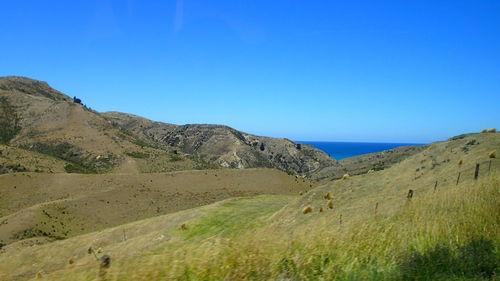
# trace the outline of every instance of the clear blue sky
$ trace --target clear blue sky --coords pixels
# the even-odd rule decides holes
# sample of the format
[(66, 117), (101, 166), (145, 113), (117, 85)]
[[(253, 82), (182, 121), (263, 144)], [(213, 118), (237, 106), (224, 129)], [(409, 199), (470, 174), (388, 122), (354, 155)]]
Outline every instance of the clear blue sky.
[(421, 1), (378, 1), (250, 0), (246, 1), (156, 0), (132, 0), (114, 1), (100, 0), (42, 1), (4, 0), (0, 6), (0, 75), (20, 75), (47, 81), (52, 86), (70, 95), (81, 97), (86, 104), (99, 111), (123, 111), (170, 123), (212, 123), (225, 124), (250, 133), (301, 140), (331, 141), (424, 142), (444, 139), (461, 133), (477, 131), (485, 127), (500, 127), (500, 1)]

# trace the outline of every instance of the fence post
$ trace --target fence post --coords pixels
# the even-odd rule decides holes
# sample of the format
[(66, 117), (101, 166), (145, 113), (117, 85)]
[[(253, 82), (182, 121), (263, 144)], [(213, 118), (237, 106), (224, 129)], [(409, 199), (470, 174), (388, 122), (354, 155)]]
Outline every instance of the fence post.
[(491, 161), (490, 159), (489, 163), (488, 174), (490, 172), (491, 168), (492, 159)]
[(434, 192), (436, 192), (437, 187), (438, 183), (437, 179), (434, 186)]
[(477, 180), (479, 173), (479, 169), (480, 165), (478, 162), (476, 165), (474, 176), (474, 180)]
[(456, 183), (457, 186), (458, 184), (460, 179), (461, 173), (460, 171), (458, 174), (458, 175)]
[(375, 214), (377, 214), (378, 207), (379, 203), (377, 201), (376, 203), (375, 210)]
[(342, 214), (340, 214), (339, 219), (339, 224), (342, 225)]

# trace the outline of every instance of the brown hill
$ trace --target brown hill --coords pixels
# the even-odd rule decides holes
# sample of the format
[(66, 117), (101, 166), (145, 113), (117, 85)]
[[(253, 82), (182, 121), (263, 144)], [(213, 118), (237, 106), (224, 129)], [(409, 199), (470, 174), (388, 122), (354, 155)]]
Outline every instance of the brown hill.
[(68, 172), (87, 173), (120, 172), (132, 173), (157, 172), (223, 167), (236, 168), (251, 168), (262, 167), (275, 168), (317, 180), (341, 177), (344, 173), (355, 174), (364, 173), (370, 169), (379, 170), (387, 168), (426, 147), (402, 147), (384, 152), (349, 158), (337, 161), (319, 149), (285, 139), (256, 136), (221, 125), (198, 124), (178, 125), (156, 122), (134, 115), (115, 112), (99, 113), (73, 101), (70, 97), (50, 87), (47, 83), (23, 77), (0, 77), (0, 100), (3, 126), (0, 135), (3, 142), (18, 148), (18, 161), (0, 161), (0, 172), (27, 171), (61, 171), (56, 167), (47, 167), (46, 163), (37, 166), (32, 159), (39, 159), (39, 154), (29, 157), (29, 150), (50, 156), (64, 163), (64, 170)]
[(126, 223), (133, 221), (205, 205), (229, 198), (265, 194), (297, 194), (312, 187), (311, 183), (275, 169), (225, 169), (223, 170), (186, 171), (167, 173), (155, 173), (135, 175), (131, 174), (108, 174), (98, 175), (19, 173), (0, 176), (1, 195), (0, 202), (0, 242), (6, 244), (35, 237), (40, 242), (50, 239), (61, 239)]
[[(98, 113), (74, 102), (71, 98), (49, 87), (46, 83), (22, 77), (0, 77), (0, 100), (5, 111), (11, 112), (19, 117), (19, 130), (7, 139), (7, 144), (28, 151), (38, 152), (66, 162), (65, 168), (66, 172), (91, 173), (111, 172), (116, 171), (122, 172), (126, 171), (134, 173), (141, 172), (156, 172), (191, 169), (203, 167), (204, 165), (190, 159), (183, 153), (175, 153), (167, 148), (160, 149), (148, 146), (145, 142), (136, 136), (130, 135), (115, 127)], [(20, 163), (27, 160), (28, 154), (24, 153), (25, 157), (19, 158)], [(46, 171), (46, 169), (35, 167), (32, 171), (39, 170)], [(148, 158), (147, 162), (139, 160)], [(8, 123), (13, 126), (13, 122)]]
[[(0, 97), (4, 98), (5, 106), (13, 109), (20, 118), (20, 131), (9, 140), (10, 145), (54, 156), (68, 162), (68, 171), (85, 172), (106, 172), (125, 169), (143, 172), (155, 172), (182, 169), (189, 169), (206, 167), (205, 162), (220, 167), (245, 168), (264, 167), (277, 168), (291, 173), (310, 174), (325, 167), (336, 165), (336, 161), (322, 151), (307, 145), (302, 145), (289, 140), (256, 136), (244, 133), (228, 127), (219, 125), (186, 125), (180, 126), (152, 121), (128, 114), (118, 113), (98, 113), (82, 105), (60, 92), (52, 89), (47, 83), (21, 77), (0, 77)], [(144, 154), (161, 154), (162, 151), (171, 154), (177, 153), (174, 160), (184, 160), (184, 165), (155, 169), (144, 167), (142, 164), (151, 166), (151, 158), (145, 163), (138, 163)], [(163, 163), (168, 154), (157, 162)]]

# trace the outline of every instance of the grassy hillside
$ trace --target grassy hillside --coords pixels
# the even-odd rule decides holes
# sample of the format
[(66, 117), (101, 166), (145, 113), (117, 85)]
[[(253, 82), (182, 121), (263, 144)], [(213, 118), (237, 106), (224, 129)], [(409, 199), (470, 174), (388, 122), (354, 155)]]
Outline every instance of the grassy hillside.
[(134, 221), (213, 203), (227, 198), (265, 194), (296, 194), (311, 187), (311, 183), (305, 180), (296, 178), (278, 170), (264, 169), (255, 169), (237, 170), (227, 169), (225, 170), (190, 171), (155, 174), (113, 174), (97, 175), (63, 174), (21, 173), (0, 175), (0, 242), (8, 244), (27, 239), (36, 239), (37, 243), (46, 242), (47, 239), (62, 239)]
[[(437, 143), (390, 168), (385, 170), (328, 182), (301, 195), (270, 195), (232, 199), (205, 206), (135, 222), (42, 245), (30, 247), (7, 246), (0, 256), (0, 279), (25, 280), (35, 279), (40, 280), (491, 280), (499, 277), (500, 237), (500, 162), (488, 155), (500, 148), (500, 134), (472, 134)], [(92, 255), (87, 254), (88, 247), (99, 248), (113, 258), (109, 269), (99, 269), (99, 264)], [(328, 208), (329, 199), (324, 199), (326, 192), (332, 195), (333, 209)], [(480, 163), (478, 180), (474, 179), (475, 163)], [(407, 199), (408, 189), (414, 190), (413, 198)], [(312, 212), (303, 214), (304, 207), (311, 207)]]
[(65, 168), (69, 163), (61, 159), (44, 154), (35, 152), (20, 148), (4, 145), (0, 145), (0, 174), (20, 172), (29, 172), (52, 173), (60, 173), (65, 172)]
[[(115, 172), (140, 173), (144, 172), (149, 173), (211, 168), (201, 161), (190, 157), (181, 151), (164, 146), (154, 146), (142, 138), (119, 129), (99, 113), (81, 104), (76, 103), (66, 95), (49, 87), (47, 83), (23, 77), (0, 77), (0, 140), (0, 144), (25, 150), (16, 160), (22, 167), (24, 163), (34, 162), (42, 154), (66, 163), (63, 171), (70, 173), (110, 173)], [(40, 165), (31, 165), (24, 170), (40, 172), (59, 172), (59, 165), (46, 166), (50, 163), (46, 161)], [(0, 172), (16, 172), (21, 168), (12, 168), (10, 163), (6, 163)]]
[[(498, 230), (498, 200), (500, 196), (500, 181), (497, 173), (479, 180), (476, 184), (469, 183), (422, 195), (388, 215), (378, 215), (367, 210), (365, 218), (339, 224), (334, 211), (304, 215), (307, 219), (308, 227), (291, 229), (271, 223), (273, 213), (285, 204), (290, 199), (282, 196), (268, 196), (226, 201), (214, 205), (116, 228), (46, 245), (25, 249), (6, 258), (0, 256), (2, 271), (6, 274), (27, 270), (26, 276), (17, 276), (20, 280), (35, 277), (37, 272), (43, 280), (99, 280), (98, 263), (85, 252), (88, 246), (101, 247), (115, 259), (102, 280), (486, 280), (494, 274), (498, 274), (498, 247), (500, 242)], [(136, 231), (143, 231), (146, 225), (152, 228), (148, 233), (132, 233)], [(186, 223), (187, 230), (179, 229), (180, 223)], [(38, 260), (38, 266), (32, 266), (30, 260)], [(76, 259), (74, 264), (67, 264), (70, 258)], [(126, 241), (122, 236), (123, 230), (128, 237)]]

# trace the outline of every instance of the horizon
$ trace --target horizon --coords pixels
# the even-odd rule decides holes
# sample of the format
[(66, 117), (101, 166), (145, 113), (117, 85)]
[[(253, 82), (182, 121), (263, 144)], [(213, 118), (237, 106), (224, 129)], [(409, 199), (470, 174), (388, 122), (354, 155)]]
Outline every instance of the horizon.
[(494, 106), (500, 103), (500, 16), (500, 2), (421, 1), (412, 3), (375, 3), (366, 0), (341, 3), (323, 1), (309, 2), (224, 1), (216, 3), (206, 1), (182, 0), (160, 2), (130, 0), (125, 2), (104, 0), (100, 1), (51, 1), (47, 3), (4, 3), (0, 15), (0, 35), (6, 43), (0, 46), (2, 57), (0, 76), (15, 75), (46, 81), (52, 87), (72, 97), (77, 96), (90, 107), (100, 112), (115, 111), (129, 113), (157, 121), (175, 124), (219, 124), (257, 135), (322, 142), (347, 142), (424, 144), (487, 128), (500, 126), (500, 113)]
[(325, 141), (305, 140), (293, 140), (294, 142), (305, 143), (350, 143), (369, 144), (391, 144), (410, 145), (424, 145), (429, 143), (416, 143), (396, 142), (380, 142), (360, 141)]

